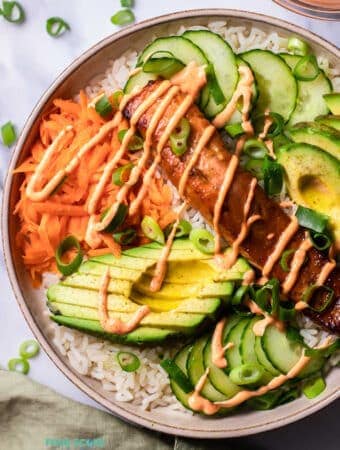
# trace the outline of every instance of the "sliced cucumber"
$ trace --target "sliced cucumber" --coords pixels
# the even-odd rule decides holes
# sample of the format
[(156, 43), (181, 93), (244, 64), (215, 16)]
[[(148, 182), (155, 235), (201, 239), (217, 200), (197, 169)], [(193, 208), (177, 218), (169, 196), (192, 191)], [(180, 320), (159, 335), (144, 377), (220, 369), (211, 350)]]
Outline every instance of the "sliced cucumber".
[[(205, 368), (203, 362), (203, 350), (207, 343), (209, 336), (205, 335), (197, 340), (194, 344), (190, 352), (187, 362), (187, 372), (191, 382), (195, 387), (196, 385), (205, 371)], [(209, 379), (207, 379), (205, 384), (201, 392), (201, 395), (213, 402), (216, 401), (223, 401), (227, 397), (214, 388)]]
[[(182, 404), (185, 408), (190, 409), (188, 402), (188, 397), (189, 399), (190, 394), (183, 391), (176, 382), (172, 379), (170, 379), (170, 385), (173, 392), (178, 401)], [(188, 357), (191, 349), (191, 345), (187, 345), (178, 352), (175, 357), (174, 361), (181, 370), (187, 375), (187, 371), (186, 366)]]
[(238, 82), (238, 71), (235, 56), (231, 48), (225, 40), (219, 35), (207, 30), (189, 30), (183, 34), (184, 37), (192, 42), (200, 48), (209, 62), (213, 66), (217, 82), (223, 94), (225, 99), (223, 103), (218, 105), (211, 94), (208, 101), (204, 108), (205, 114), (209, 117), (213, 117), (221, 111), (231, 98)]
[(257, 358), (261, 365), (269, 372), (274, 376), (276, 376), (280, 375), (280, 371), (275, 368), (270, 361), (267, 356), (262, 347), (262, 340), (260, 336), (256, 336), (254, 348)]
[[(315, 80), (309, 81), (297, 81), (298, 89), (298, 94), (296, 106), (289, 120), (288, 124), (293, 125), (299, 122), (310, 121), (314, 120), (319, 115), (327, 114), (329, 111), (322, 95), (332, 92), (332, 86), (330, 81), (322, 70)], [(292, 69), (293, 69), (301, 57), (287, 54), (281, 54), (281, 56)]]
[(224, 343), (232, 342), (234, 346), (226, 351), (226, 356), (228, 364), (226, 370), (228, 371), (242, 364), (242, 358), (240, 350), (243, 333), (244, 333), (250, 321), (250, 318), (243, 318), (234, 326), (226, 336)]
[(281, 57), (265, 50), (251, 50), (240, 55), (245, 61), (249, 63), (254, 73), (257, 82), (259, 93), (254, 113), (255, 115), (262, 114), (268, 109), (272, 112), (278, 113), (283, 117), (285, 121), (288, 121), (295, 107), (297, 96), (297, 83), (289, 67)]

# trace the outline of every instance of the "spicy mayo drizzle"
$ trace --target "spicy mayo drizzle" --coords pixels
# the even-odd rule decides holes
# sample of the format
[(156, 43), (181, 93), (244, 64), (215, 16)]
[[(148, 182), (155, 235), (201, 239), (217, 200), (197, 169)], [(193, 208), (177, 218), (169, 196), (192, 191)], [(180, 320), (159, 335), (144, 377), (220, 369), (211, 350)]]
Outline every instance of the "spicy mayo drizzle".
[(108, 312), (108, 307), (107, 303), (108, 297), (108, 288), (110, 281), (110, 270), (108, 266), (102, 278), (99, 293), (99, 305), (98, 312), (100, 323), (104, 330), (111, 333), (122, 335), (130, 332), (137, 328), (140, 323), (145, 316), (149, 314), (150, 310), (149, 306), (145, 305), (141, 306), (133, 315), (131, 319), (127, 322), (124, 322), (119, 319), (110, 318)]
[(226, 318), (224, 318), (219, 322), (218, 322), (216, 326), (213, 334), (211, 343), (212, 355), (212, 361), (215, 366), (222, 369), (227, 367), (227, 361), (225, 357), (225, 352), (234, 346), (235, 343), (229, 342), (224, 346), (222, 345), (223, 333), (226, 323)]
[(284, 323), (275, 317), (276, 316), (271, 315), (265, 311), (256, 303), (252, 300), (248, 300), (246, 304), (249, 308), (252, 313), (258, 315), (262, 315), (265, 317), (261, 320), (256, 322), (253, 327), (253, 331), (256, 336), (263, 336), (265, 331), (266, 327), (272, 324), (280, 331), (284, 330)]
[(324, 265), (320, 273), (316, 282), (316, 285), (319, 286), (323, 285), (326, 281), (335, 267), (336, 267), (336, 262), (334, 258), (333, 257), (333, 251), (334, 251), (333, 247), (331, 247), (329, 252), (329, 256), (330, 260)]

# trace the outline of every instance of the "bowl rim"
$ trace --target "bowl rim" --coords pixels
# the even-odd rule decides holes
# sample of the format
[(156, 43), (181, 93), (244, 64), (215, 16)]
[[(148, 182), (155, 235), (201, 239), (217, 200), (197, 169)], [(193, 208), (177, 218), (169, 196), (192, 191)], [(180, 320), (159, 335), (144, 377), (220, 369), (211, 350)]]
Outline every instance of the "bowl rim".
[(13, 258), (11, 252), (9, 234), (9, 202), (13, 176), (12, 172), (20, 156), (24, 144), (30, 133), (32, 127), (40, 112), (59, 86), (79, 67), (98, 52), (122, 38), (132, 35), (137, 31), (144, 30), (156, 25), (162, 25), (182, 19), (186, 19), (213, 16), (219, 16), (223, 19), (236, 19), (261, 22), (265, 25), (276, 26), (301, 35), (339, 58), (340, 50), (334, 45), (310, 31), (296, 25), (280, 19), (265, 15), (241, 10), (217, 8), (201, 9), (186, 10), (150, 18), (111, 34), (92, 46), (78, 57), (61, 72), (40, 98), (29, 115), (24, 125), (12, 154), (4, 184), (1, 212), (1, 217), (2, 240), (5, 263), (11, 286), (20, 309), (26, 321), (34, 335), (50, 359), (65, 376), (76, 386), (87, 395), (116, 416), (135, 425), (177, 436), (214, 439), (230, 437), (238, 437), (268, 431), (283, 426), (301, 419), (323, 408), (338, 398), (340, 394), (336, 388), (320, 399), (301, 409), (285, 416), (259, 425), (253, 425), (225, 430), (189, 430), (178, 425), (165, 424), (143, 417), (143, 411), (132, 412), (125, 409), (123, 404), (110, 401), (102, 394), (84, 382), (77, 373), (70, 368), (58, 354), (43, 333), (27, 304), (17, 276)]

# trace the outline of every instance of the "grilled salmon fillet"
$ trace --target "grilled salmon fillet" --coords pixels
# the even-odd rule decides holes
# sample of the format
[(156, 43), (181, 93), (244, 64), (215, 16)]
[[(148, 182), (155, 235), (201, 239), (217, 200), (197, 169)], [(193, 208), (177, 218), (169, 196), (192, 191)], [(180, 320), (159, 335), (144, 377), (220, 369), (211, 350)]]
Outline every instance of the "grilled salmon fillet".
[[(228, 166), (232, 155), (227, 149), (217, 130), (209, 143), (200, 154), (197, 162), (189, 174), (184, 196), (190, 205), (199, 211), (208, 223), (212, 224), (215, 204)], [(268, 197), (261, 187), (257, 184), (249, 215), (259, 214), (261, 219), (252, 224), (246, 238), (240, 246), (240, 253), (256, 268), (261, 270), (267, 259), (273, 252), (280, 236), (290, 223), (290, 218), (277, 203)], [(230, 244), (238, 237), (243, 219), (243, 206), (247, 197), (253, 176), (239, 167), (234, 177), (233, 182), (223, 204), (219, 227), (221, 235)], [(185, 117), (190, 121), (191, 129), (187, 151), (181, 156), (175, 156), (168, 143), (162, 150), (160, 168), (166, 177), (178, 188), (179, 182), (184, 170), (203, 131), (210, 123), (195, 104), (190, 107)], [(335, 291), (331, 304), (321, 314), (308, 309), (303, 312), (331, 332), (340, 333), (340, 270), (337, 266), (331, 273), (325, 284)], [(315, 283), (322, 268), (329, 261), (328, 257), (314, 248), (308, 251), (306, 262), (300, 270), (298, 278), (288, 296), (295, 301), (300, 301), (306, 288)], [(185, 95), (179, 91), (167, 108), (153, 136), (153, 146), (154, 150), (169, 121), (183, 100)], [(129, 120), (137, 108), (156, 88), (160, 82), (151, 82), (138, 94), (130, 100), (124, 109), (124, 116)], [(137, 126), (140, 133), (144, 135), (155, 110), (163, 97), (160, 97), (141, 117)], [(305, 237), (305, 230), (300, 227), (285, 249), (297, 249)], [(278, 278), (282, 283), (288, 274), (276, 262), (269, 276)], [(316, 308), (320, 308), (326, 297), (321, 296), (313, 300)], [(273, 235), (270, 240), (267, 235)]]

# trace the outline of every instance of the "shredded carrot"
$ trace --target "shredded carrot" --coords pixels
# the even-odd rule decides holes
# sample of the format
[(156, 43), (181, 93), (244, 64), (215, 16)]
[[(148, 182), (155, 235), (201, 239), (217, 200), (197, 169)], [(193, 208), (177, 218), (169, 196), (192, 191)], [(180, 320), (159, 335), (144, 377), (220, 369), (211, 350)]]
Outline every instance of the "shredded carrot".
[[(39, 182), (37, 187), (40, 188), (53, 177), (56, 172), (66, 166), (84, 144), (100, 130), (105, 121), (94, 109), (88, 107), (89, 102), (85, 92), (81, 90), (78, 102), (66, 99), (55, 99), (53, 109), (43, 117), (39, 129), (38, 137), (26, 159), (14, 170), (14, 174), (22, 180), (19, 199), (12, 212), (18, 216), (20, 224), (16, 237), (16, 244), (21, 249), (23, 261), (31, 278), (34, 286), (40, 286), (43, 272), (57, 272), (55, 260), (55, 252), (62, 239), (71, 234), (78, 239), (84, 252), (89, 256), (96, 256), (111, 253), (118, 257), (121, 253), (121, 247), (109, 233), (99, 233), (98, 243), (93, 246), (87, 242), (87, 233), (90, 216), (87, 209), (90, 198), (107, 164), (119, 150), (121, 144), (118, 138), (118, 129), (112, 131), (82, 157), (77, 167), (68, 175), (46, 201), (33, 202), (26, 195), (26, 187), (49, 145), (53, 142), (59, 132), (68, 125), (72, 125), (72, 130), (66, 133)], [(172, 199), (172, 192), (162, 178), (153, 178), (138, 212), (133, 216), (127, 216), (124, 226), (136, 228), (140, 244), (147, 241), (140, 228), (143, 215), (151, 215), (163, 227), (174, 221), (175, 215), (171, 207)], [(114, 185), (110, 179), (104, 189), (96, 213), (97, 219), (110, 206), (115, 202), (119, 187)], [(127, 152), (118, 163), (117, 167), (137, 161), (139, 154)], [(130, 190), (126, 200), (129, 204), (136, 196), (140, 187), (140, 182)], [(128, 128), (128, 123), (124, 118), (118, 128), (123, 129)]]

